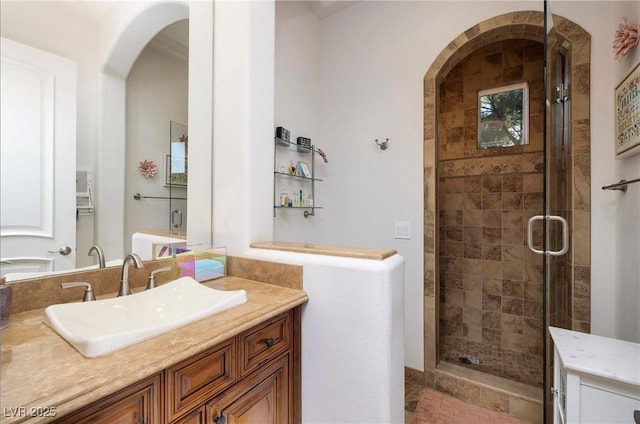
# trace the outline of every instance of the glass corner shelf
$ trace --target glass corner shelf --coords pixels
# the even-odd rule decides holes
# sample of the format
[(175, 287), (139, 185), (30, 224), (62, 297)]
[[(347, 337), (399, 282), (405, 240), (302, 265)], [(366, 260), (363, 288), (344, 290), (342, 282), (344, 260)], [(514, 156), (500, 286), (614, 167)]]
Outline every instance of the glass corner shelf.
[(324, 181), (321, 179), (311, 177), (307, 177), (299, 175), (291, 174), (283, 172), (275, 171), (274, 170), (274, 174), (277, 175), (285, 177), (295, 178), (300, 179), (312, 181)]
[(305, 153), (309, 153), (313, 151), (315, 152), (316, 151), (313, 146), (309, 148), (298, 145), (297, 143), (285, 140), (278, 137), (274, 137), (275, 144), (280, 146), (287, 147), (294, 147), (296, 148), (298, 152)]
[(274, 205), (274, 209), (323, 209), (323, 207), (319, 206), (282, 206)]

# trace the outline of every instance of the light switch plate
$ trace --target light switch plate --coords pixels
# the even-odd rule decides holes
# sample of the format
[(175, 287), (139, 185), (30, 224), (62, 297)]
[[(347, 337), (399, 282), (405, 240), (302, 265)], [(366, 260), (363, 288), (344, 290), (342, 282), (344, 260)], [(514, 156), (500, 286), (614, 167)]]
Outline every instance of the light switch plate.
[(396, 221), (395, 224), (395, 238), (398, 239), (411, 239), (411, 226), (410, 222), (406, 221)]

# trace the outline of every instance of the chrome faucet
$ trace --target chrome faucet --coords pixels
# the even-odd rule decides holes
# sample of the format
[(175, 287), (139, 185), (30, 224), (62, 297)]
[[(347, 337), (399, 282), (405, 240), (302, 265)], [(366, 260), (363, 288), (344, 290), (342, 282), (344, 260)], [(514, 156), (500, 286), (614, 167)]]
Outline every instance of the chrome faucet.
[(140, 257), (136, 253), (131, 253), (124, 258), (122, 267), (121, 276), (120, 287), (118, 297), (123, 296), (130, 295), (131, 293), (128, 278), (128, 272), (130, 263), (133, 262), (136, 269), (143, 268), (144, 265)]
[(93, 252), (96, 252), (98, 257), (99, 263), (99, 268), (105, 268), (105, 257), (102, 248), (97, 245), (93, 245), (89, 250), (88, 255), (91, 256)]

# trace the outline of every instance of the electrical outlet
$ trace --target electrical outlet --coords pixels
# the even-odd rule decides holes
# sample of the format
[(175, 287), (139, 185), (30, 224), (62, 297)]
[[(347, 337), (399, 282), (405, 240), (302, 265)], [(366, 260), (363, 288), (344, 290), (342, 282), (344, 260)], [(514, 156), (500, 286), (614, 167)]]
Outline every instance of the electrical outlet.
[(411, 227), (410, 222), (406, 221), (396, 221), (395, 224), (395, 238), (398, 239), (411, 239)]

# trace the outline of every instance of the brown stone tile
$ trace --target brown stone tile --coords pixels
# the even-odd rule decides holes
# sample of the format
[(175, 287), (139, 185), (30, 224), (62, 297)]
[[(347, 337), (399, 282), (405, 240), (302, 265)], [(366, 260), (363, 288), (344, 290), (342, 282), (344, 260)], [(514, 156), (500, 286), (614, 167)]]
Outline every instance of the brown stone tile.
[(449, 272), (443, 274), (443, 283), (446, 288), (457, 289), (464, 289), (463, 274), (459, 273), (447, 273)]
[(464, 210), (463, 221), (465, 227), (482, 227), (483, 223), (483, 211), (479, 209), (475, 210)]
[(505, 279), (516, 280), (521, 281), (523, 278), (523, 269), (524, 267), (522, 262), (509, 262), (507, 263), (503, 263), (502, 270), (502, 277)]
[(499, 329), (495, 329), (483, 328), (482, 331), (482, 343), (487, 345), (496, 346), (501, 346), (501, 332)]
[(495, 312), (499, 314), (501, 307), (501, 297), (497, 295), (493, 295), (483, 294), (482, 309), (484, 311), (491, 312)]
[(482, 227), (482, 242), (490, 244), (500, 244), (502, 237), (502, 232), (501, 228), (489, 227)]
[(482, 329), (480, 325), (475, 325), (476, 324), (482, 322), (479, 320), (474, 322), (474, 325), (473, 325), (469, 323), (463, 323), (463, 335), (465, 339), (470, 342), (477, 343), (482, 343)]
[(517, 65), (515, 66), (505, 67), (503, 70), (502, 81), (505, 83), (517, 82), (522, 80), (523, 72), (523, 65)]
[(467, 243), (480, 244), (482, 241), (482, 227), (464, 227), (464, 242)]
[(493, 209), (502, 209), (502, 193), (482, 193), (482, 207), (484, 210)]
[[(481, 292), (469, 291), (465, 289), (464, 296), (464, 306), (473, 309), (477, 309), (481, 310), (482, 306), (482, 297)], [(476, 321), (479, 322), (481, 321)]]
[(498, 229), (502, 227), (502, 211), (498, 209), (492, 209), (488, 210), (484, 209), (482, 213), (482, 226), (486, 228), (493, 228)]
[(482, 329), (490, 329), (499, 330), (501, 327), (501, 314), (498, 312), (493, 312), (484, 310), (482, 313)]
[(467, 324), (473, 325), (477, 325), (481, 322), (482, 318), (482, 309), (469, 307), (463, 307), (463, 322)]
[(465, 277), (470, 276), (482, 276), (482, 261), (477, 259), (464, 259), (463, 266)]
[(516, 315), (521, 316), (523, 313), (523, 298), (506, 297), (502, 296), (502, 313), (505, 314)]
[(482, 257), (482, 246), (481, 244), (469, 243), (465, 243), (464, 246), (464, 258), (475, 259), (481, 259)]
[(463, 205), (465, 210), (478, 210), (482, 209), (482, 195), (478, 193), (464, 193), (464, 201)]
[(524, 276), (523, 274), (524, 281), (538, 283), (542, 282), (542, 265), (536, 264), (531, 264), (525, 263), (524, 268)]
[(524, 193), (523, 204), (523, 208), (527, 210), (542, 210), (543, 204), (543, 198), (542, 193)]
[(531, 318), (540, 319), (542, 316), (542, 302), (525, 299), (523, 302), (523, 316), (527, 318)]
[(502, 282), (502, 293), (504, 296), (508, 296), (522, 298), (523, 296), (523, 282), (514, 280), (504, 279)]
[(523, 193), (503, 193), (502, 199), (503, 199), (502, 209), (506, 211), (521, 210), (523, 207), (524, 202), (523, 201), (524, 196)]
[[(444, 255), (450, 257), (464, 257), (464, 244), (461, 242), (446, 242), (445, 244)], [(443, 253), (442, 251), (441, 254)]]
[(507, 174), (503, 176), (503, 192), (516, 192), (520, 193), (523, 192), (523, 174)]
[(463, 290), (448, 289), (448, 288), (444, 290), (445, 305), (449, 305), (462, 306), (463, 304)]
[(446, 194), (443, 204), (445, 210), (463, 210), (463, 201), (465, 195), (461, 194)]
[(440, 216), (440, 226), (463, 226), (463, 210), (442, 210)]
[[(504, 211), (502, 214), (502, 226), (505, 228), (522, 228), (523, 222), (523, 213), (520, 211)], [(504, 203), (504, 196), (503, 201)]]
[(500, 280), (502, 277), (502, 263), (497, 261), (493, 261), (483, 260), (482, 263), (482, 275), (485, 277), (499, 278)]
[(524, 245), (524, 230), (520, 228), (502, 228), (502, 240), (503, 244), (514, 244)]
[(448, 193), (463, 193), (464, 191), (464, 180), (461, 178), (447, 178), (445, 181), (445, 192)]
[(484, 243), (481, 250), (482, 252), (481, 257), (485, 260), (498, 261), (502, 261), (502, 246), (499, 244), (490, 244)]
[(441, 318), (447, 321), (451, 321), (462, 322), (463, 310), (461, 306), (453, 305), (448, 305), (444, 304), (446, 305), (441, 305)]
[(463, 227), (457, 226), (447, 226), (445, 229), (445, 233), (446, 241), (453, 241), (462, 242), (464, 239), (463, 231)]
[(464, 274), (463, 279), (463, 287), (466, 292), (481, 293), (482, 291), (482, 278), (480, 275), (472, 274)]
[(465, 177), (464, 182), (464, 193), (482, 193), (482, 176), (473, 176), (471, 177)]
[(524, 174), (523, 177), (523, 192), (528, 193), (543, 192), (543, 178), (542, 174)]
[(513, 262), (520, 262), (523, 260), (523, 256), (524, 246), (520, 244), (509, 244), (502, 246), (502, 260), (504, 263)]
[(501, 326), (503, 334), (507, 333), (518, 334), (523, 334), (523, 318), (520, 313), (520, 315), (510, 315), (503, 313), (501, 316)]
[(496, 176), (484, 176), (482, 181), (483, 183), (483, 193), (502, 193), (502, 178), (501, 174)]
[(500, 295), (502, 292), (502, 280), (495, 278), (483, 277), (483, 283), (482, 289), (483, 293), (493, 295)]

